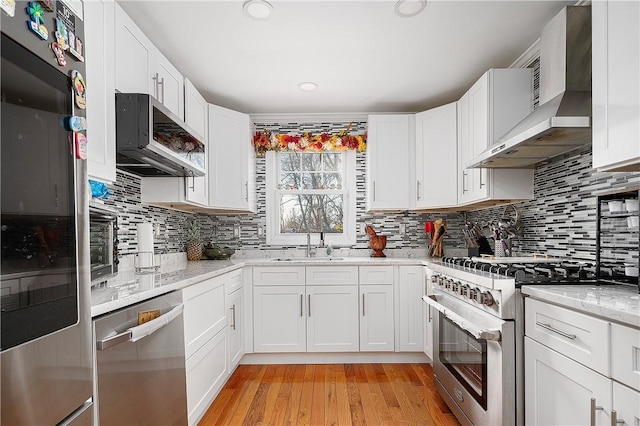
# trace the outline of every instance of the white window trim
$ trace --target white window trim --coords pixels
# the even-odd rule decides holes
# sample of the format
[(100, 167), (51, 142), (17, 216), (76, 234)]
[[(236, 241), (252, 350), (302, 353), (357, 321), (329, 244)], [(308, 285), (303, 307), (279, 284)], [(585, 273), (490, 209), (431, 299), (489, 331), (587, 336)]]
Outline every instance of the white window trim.
[[(279, 234), (279, 206), (276, 199), (277, 192), (278, 164), (276, 152), (268, 151), (265, 158), (266, 168), (266, 245), (293, 245), (306, 246), (307, 242), (306, 234)], [(354, 150), (345, 151), (345, 196), (343, 208), (345, 212), (344, 231), (341, 235), (331, 234), (325, 234), (325, 245), (344, 246), (350, 246), (355, 244), (357, 231), (356, 220), (356, 154)], [(311, 245), (318, 246), (320, 239), (320, 233), (311, 233)]]

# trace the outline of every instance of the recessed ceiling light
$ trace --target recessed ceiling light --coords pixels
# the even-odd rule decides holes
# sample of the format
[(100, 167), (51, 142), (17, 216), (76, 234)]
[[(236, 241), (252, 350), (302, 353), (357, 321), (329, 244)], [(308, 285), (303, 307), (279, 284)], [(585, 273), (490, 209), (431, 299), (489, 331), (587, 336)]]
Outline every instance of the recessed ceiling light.
[(316, 89), (317, 89), (318, 85), (317, 83), (311, 82), (303, 82), (298, 84), (299, 89), (303, 91), (312, 91)]
[(272, 15), (273, 9), (271, 4), (264, 0), (248, 0), (244, 2), (243, 7), (244, 12), (249, 16), (253, 18), (262, 20), (267, 19)]
[(426, 6), (426, 0), (398, 0), (395, 6), (395, 12), (398, 16), (403, 17), (411, 17), (415, 16), (424, 10)]

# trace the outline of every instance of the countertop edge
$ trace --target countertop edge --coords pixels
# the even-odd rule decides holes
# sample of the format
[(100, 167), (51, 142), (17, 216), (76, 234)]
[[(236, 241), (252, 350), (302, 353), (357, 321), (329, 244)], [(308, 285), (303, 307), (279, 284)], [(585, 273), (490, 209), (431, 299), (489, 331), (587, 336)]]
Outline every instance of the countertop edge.
[[(189, 262), (185, 268), (176, 270), (173, 272), (182, 272), (191, 276), (156, 287), (137, 292), (121, 298), (104, 302), (91, 306), (91, 317), (95, 318), (174, 291), (180, 290), (203, 281), (246, 267), (261, 266), (353, 266), (400, 265), (429, 266), (431, 260), (422, 258), (349, 258), (342, 260), (317, 260), (309, 261), (303, 258), (286, 261), (275, 261), (268, 259), (256, 259), (249, 258), (227, 261), (209, 261)], [(130, 276), (129, 282), (141, 277), (130, 272), (130, 275), (122, 274), (112, 279), (122, 281), (122, 285), (127, 284), (127, 279), (123, 279), (124, 276)], [(192, 270), (203, 266), (215, 268), (201, 273)]]
[(609, 321), (636, 328), (640, 328), (640, 296), (636, 288), (632, 286), (612, 285), (593, 286), (577, 285), (542, 285), (530, 286), (524, 285), (521, 289), (522, 294), (539, 300), (601, 318)]

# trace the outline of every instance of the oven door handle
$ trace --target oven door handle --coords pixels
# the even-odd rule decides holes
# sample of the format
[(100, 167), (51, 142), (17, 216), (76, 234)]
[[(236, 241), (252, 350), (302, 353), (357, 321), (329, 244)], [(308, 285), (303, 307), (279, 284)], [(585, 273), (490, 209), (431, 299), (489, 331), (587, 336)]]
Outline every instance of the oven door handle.
[(438, 302), (435, 295), (426, 295), (422, 298), (427, 304), (437, 310), (462, 329), (468, 332), (477, 339), (482, 339), (492, 341), (501, 341), (501, 331), (497, 329), (488, 329), (480, 327), (444, 306)]

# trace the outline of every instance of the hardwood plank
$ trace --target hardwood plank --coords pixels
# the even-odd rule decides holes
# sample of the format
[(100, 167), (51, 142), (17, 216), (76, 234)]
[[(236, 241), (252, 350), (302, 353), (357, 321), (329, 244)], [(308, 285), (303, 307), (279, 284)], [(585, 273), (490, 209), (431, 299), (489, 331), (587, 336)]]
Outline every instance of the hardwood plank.
[(336, 395), (337, 407), (338, 425), (352, 425), (351, 413), (348, 388), (345, 370), (345, 365), (334, 365), (334, 369), (336, 384)]
[(392, 417), (386, 402), (383, 392), (377, 382), (377, 376), (373, 364), (365, 364), (364, 368), (371, 396), (380, 425), (395, 425), (398, 423)]
[(264, 382), (270, 383), (265, 396), (265, 406), (261, 418), (255, 425), (269, 424), (276, 405), (285, 370), (285, 365), (276, 365), (271, 367), (272, 374), (265, 374)]
[(300, 404), (301, 393), (304, 381), (305, 367), (304, 365), (296, 365), (291, 391), (291, 397), (289, 400), (285, 417), (286, 424), (291, 425), (296, 425), (298, 421), (298, 415)]
[(232, 392), (228, 399), (214, 400), (214, 402), (200, 422), (199, 425), (206, 425), (223, 424), (227, 422), (230, 417), (234, 414), (237, 406), (243, 394), (244, 388), (248, 386), (250, 382), (255, 376), (259, 370), (259, 366), (255, 365), (240, 365), (233, 376), (223, 388), (219, 395), (224, 393), (227, 389)]
[(414, 411), (403, 390), (402, 383), (402, 375), (397, 369), (397, 364), (385, 364), (384, 368), (389, 378), (392, 389), (398, 401), (403, 414), (403, 417), (408, 420), (410, 424), (420, 424), (419, 418)]
[(364, 367), (362, 364), (356, 364), (354, 368), (356, 372), (356, 379), (360, 395), (360, 399), (365, 419), (365, 423), (368, 425), (373, 425), (380, 424), (377, 414), (377, 411), (371, 395)]
[(305, 368), (303, 381), (298, 412), (297, 425), (310, 425), (311, 415), (311, 408), (313, 400), (313, 381), (315, 366), (313, 365), (306, 365)]
[(316, 365), (314, 370), (313, 389), (313, 396), (311, 410), (310, 425), (325, 425), (325, 387), (326, 365)]
[(359, 392), (355, 369), (353, 364), (347, 364), (345, 367), (345, 374), (347, 386), (350, 410), (351, 410), (351, 420), (353, 425), (365, 425), (365, 418)]
[(291, 397), (291, 390), (294, 378), (294, 372), (297, 370), (291, 366), (282, 365), (283, 373), (282, 381), (280, 385), (275, 405), (271, 416), (268, 420), (268, 424), (279, 425), (285, 424), (285, 418), (287, 410), (287, 406), (288, 402)]
[(259, 368), (256, 374), (247, 384), (247, 385), (243, 390), (243, 394), (239, 402), (233, 415), (229, 420), (229, 423), (236, 425), (242, 424), (246, 416), (256, 394), (260, 385), (260, 383), (267, 369), (266, 364), (261, 366), (256, 366)]
[(325, 400), (325, 425), (330, 426), (338, 426), (338, 411), (336, 391), (336, 372), (335, 365), (327, 365), (325, 376), (324, 388), (325, 394), (324, 398)]

